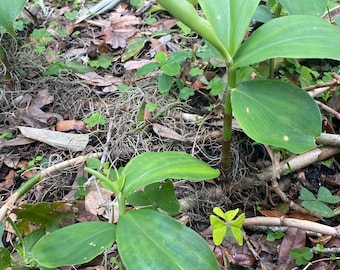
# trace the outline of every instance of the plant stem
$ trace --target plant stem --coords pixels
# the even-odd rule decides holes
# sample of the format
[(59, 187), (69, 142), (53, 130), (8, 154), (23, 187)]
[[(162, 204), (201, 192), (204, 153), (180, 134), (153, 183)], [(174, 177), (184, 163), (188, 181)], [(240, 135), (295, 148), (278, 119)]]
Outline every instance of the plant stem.
[(231, 149), (232, 127), (232, 114), (231, 97), (231, 93), (232, 89), (236, 87), (236, 80), (237, 70), (232, 67), (228, 69), (227, 86), (225, 96), (224, 106), (223, 127), (222, 142), (221, 165), (221, 169), (225, 176), (231, 171), (231, 153), (230, 155)]

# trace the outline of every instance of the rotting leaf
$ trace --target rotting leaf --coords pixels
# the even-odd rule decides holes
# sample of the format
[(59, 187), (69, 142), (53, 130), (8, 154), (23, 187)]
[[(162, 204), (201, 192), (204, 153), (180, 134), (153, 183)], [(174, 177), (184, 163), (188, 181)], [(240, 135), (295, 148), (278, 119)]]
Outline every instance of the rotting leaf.
[(306, 233), (304, 230), (290, 227), (291, 228), (288, 228), (283, 239), (281, 243), (279, 252), (278, 257), (278, 264), (285, 263), (292, 263), (292, 259), (289, 255), (292, 249), (294, 248), (298, 248), (305, 247), (306, 243)]

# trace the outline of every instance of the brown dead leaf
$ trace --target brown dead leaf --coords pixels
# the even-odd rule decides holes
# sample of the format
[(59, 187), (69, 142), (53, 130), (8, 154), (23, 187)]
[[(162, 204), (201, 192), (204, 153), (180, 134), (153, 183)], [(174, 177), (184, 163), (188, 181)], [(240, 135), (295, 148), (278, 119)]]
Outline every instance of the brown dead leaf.
[(79, 120), (65, 120), (57, 122), (56, 127), (56, 131), (64, 131), (62, 132), (74, 130), (78, 131), (82, 131), (86, 130), (86, 125), (83, 121)]
[(13, 185), (14, 181), (15, 172), (14, 170), (10, 170), (6, 176), (5, 175), (4, 181), (1, 181), (0, 184), (0, 189), (8, 189)]
[(127, 62), (124, 63), (124, 66), (125, 70), (134, 70), (138, 69), (146, 64), (147, 64), (151, 62), (156, 62), (153, 60), (142, 59), (140, 60), (131, 60)]
[(154, 132), (161, 137), (172, 139), (184, 142), (188, 139), (179, 134), (175, 131), (163, 125), (161, 125), (156, 123), (152, 125), (153, 127)]
[(28, 95), (24, 95), (19, 98), (15, 100), (17, 108), (16, 115), (24, 121), (28, 126), (35, 127), (48, 127), (48, 120), (55, 117), (58, 121), (63, 120), (63, 118), (60, 114), (47, 112), (44, 112), (41, 108), (52, 103), (54, 101), (54, 97), (50, 94), (48, 90), (42, 90), (34, 97)]
[(286, 217), (286, 215), (285, 215), (281, 212), (277, 210), (261, 210), (260, 212), (263, 216), (270, 217)]
[(280, 247), (278, 258), (278, 264), (286, 263), (288, 264), (293, 263), (293, 260), (289, 255), (292, 249), (297, 248), (301, 248), (306, 246), (306, 233), (304, 230), (296, 228), (292, 227), (288, 228), (282, 241)]
[(99, 75), (95, 72), (87, 72), (89, 73), (82, 74), (76, 73), (76, 75), (82, 79), (87, 83), (91, 85), (102, 86), (110, 86), (110, 85), (123, 83), (123, 79), (120, 77), (115, 77), (111, 75), (104, 75), (104, 77), (103, 77)]
[(101, 186), (99, 186), (99, 192), (94, 184), (90, 186), (89, 191), (86, 195), (85, 198), (85, 209), (89, 212), (94, 215), (101, 216), (108, 218), (106, 215), (107, 211), (104, 210), (106, 210), (105, 205), (108, 205), (111, 201), (111, 197), (113, 193), (107, 189), (106, 189)]

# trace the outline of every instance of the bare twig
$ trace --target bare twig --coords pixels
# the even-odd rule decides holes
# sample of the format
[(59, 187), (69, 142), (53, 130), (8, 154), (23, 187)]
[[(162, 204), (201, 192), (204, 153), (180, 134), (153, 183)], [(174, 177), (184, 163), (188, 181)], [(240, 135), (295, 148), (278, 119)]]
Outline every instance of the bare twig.
[(319, 106), (326, 111), (331, 114), (335, 116), (336, 118), (340, 120), (340, 113), (335, 110), (332, 108), (319, 101), (315, 100), (315, 101), (318, 105)]

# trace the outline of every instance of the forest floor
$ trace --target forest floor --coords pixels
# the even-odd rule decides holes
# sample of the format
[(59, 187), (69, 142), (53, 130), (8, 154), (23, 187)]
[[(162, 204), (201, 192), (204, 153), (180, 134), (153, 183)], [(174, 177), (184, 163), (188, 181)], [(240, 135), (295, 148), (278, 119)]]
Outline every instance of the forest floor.
[[(214, 168), (219, 168), (221, 151), (222, 107), (218, 98), (211, 96), (199, 77), (190, 75), (185, 69), (179, 76), (196, 92), (184, 101), (175, 89), (165, 96), (158, 92), (159, 72), (155, 71), (139, 77), (135, 76), (136, 71), (145, 64), (152, 62), (156, 53), (162, 51), (168, 54), (182, 50), (199, 51), (205, 43), (194, 33), (185, 34), (177, 25), (177, 20), (162, 11), (151, 13), (123, 3), (103, 14), (75, 24), (74, 2), (45, 1), (46, 9), (44, 14), (39, 6), (28, 5), (22, 15), (29, 21), (16, 37), (4, 33), (0, 39), (10, 65), (10, 80), (3, 69), (0, 78), (0, 193), (2, 203), (20, 186), (39, 171), (75, 157), (104, 152), (106, 160), (117, 168), (123, 166), (133, 157), (143, 152), (184, 151), (204, 161)], [(190, 201), (176, 218), (202, 235), (214, 251), (222, 269), (228, 269), (225, 257), (229, 260), (233, 269), (339, 269), (340, 238), (309, 231), (299, 228), (282, 228), (283, 234), (274, 233), (278, 228), (267, 226), (245, 226), (244, 245), (240, 247), (230, 236), (218, 247), (214, 247), (209, 220), (213, 208), (219, 206), (225, 211), (237, 208), (249, 218), (258, 216), (295, 218), (326, 225), (334, 229), (339, 225), (339, 216), (326, 219), (299, 212), (300, 207), (292, 208), (292, 201), (299, 205), (300, 188), (305, 187), (317, 196), (320, 186), (326, 186), (334, 195), (339, 194), (340, 180), (339, 155), (330, 156), (326, 161), (317, 160), (276, 180), (285, 196), (279, 196), (269, 179), (259, 180), (258, 174), (271, 168), (272, 162), (268, 148), (249, 139), (235, 123), (232, 146), (232, 171), (229, 175), (205, 181), (192, 183), (183, 180), (174, 182), (177, 197), (182, 203)], [(65, 201), (74, 215), (72, 219), (67, 219), (67, 224), (86, 221), (107, 219), (105, 207), (114, 195), (98, 191), (96, 187), (81, 188), (80, 179), (89, 177), (79, 164), (49, 176), (36, 185), (14, 204), (16, 208), (23, 208), (24, 204)], [(299, 266), (288, 256), (292, 249), (307, 247), (315, 249), (319, 243), (331, 253), (316, 251), (308, 266)], [(212, 64), (196, 58), (195, 63), (205, 70), (204, 75), (207, 79), (224, 74), (224, 67), (212, 68)], [(325, 105), (336, 110), (340, 100), (333, 94), (339, 91), (339, 78), (330, 78), (329, 92), (336, 97)], [(4, 246), (12, 251), (15, 243), (15, 233), (7, 224), (2, 240)], [(104, 269), (102, 256), (84, 265), (60, 268), (65, 269)], [(339, 131), (337, 115), (322, 111), (335, 134)], [(73, 136), (57, 138), (52, 134), (42, 135), (41, 129), (61, 132)], [(181, 64), (191, 68), (192, 60)], [(118, 269), (117, 265), (112, 264), (109, 269)], [(282, 154), (276, 161), (284, 162)], [(118, 255), (113, 252), (110, 257)]]

